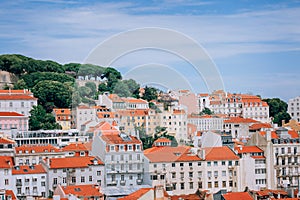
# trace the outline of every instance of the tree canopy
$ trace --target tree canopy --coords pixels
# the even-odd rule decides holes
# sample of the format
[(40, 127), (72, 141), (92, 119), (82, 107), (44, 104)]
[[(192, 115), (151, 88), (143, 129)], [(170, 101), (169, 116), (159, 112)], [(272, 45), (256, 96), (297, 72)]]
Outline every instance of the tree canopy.
[(29, 118), (29, 129), (32, 130), (39, 130), (41, 129), (46, 130), (61, 129), (61, 126), (57, 123), (55, 122), (55, 118), (51, 113), (47, 113), (45, 109), (40, 105), (36, 106), (33, 106), (33, 108), (30, 112), (31, 116)]
[(282, 100), (278, 98), (269, 98), (267, 99), (263, 99), (263, 101), (267, 102), (269, 106), (269, 116), (273, 118), (273, 123), (277, 123), (280, 127), (282, 124), (282, 120), (284, 120), (286, 122), (288, 122), (291, 118), (289, 114), (287, 112), (287, 107), (288, 107), (287, 103)]

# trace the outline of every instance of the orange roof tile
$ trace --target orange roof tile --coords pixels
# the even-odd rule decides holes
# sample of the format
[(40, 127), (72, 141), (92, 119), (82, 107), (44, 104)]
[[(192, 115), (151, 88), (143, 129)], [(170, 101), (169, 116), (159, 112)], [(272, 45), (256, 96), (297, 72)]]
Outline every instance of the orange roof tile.
[(0, 117), (24, 117), (25, 115), (15, 112), (0, 112)]
[(91, 156), (86, 156), (88, 157), (75, 157), (57, 158), (51, 158), (49, 159), (50, 163), (50, 167), (51, 169), (68, 168), (84, 168), (90, 166), (88, 165), (93, 165), (93, 162), (95, 158), (97, 159), (99, 165), (103, 165), (104, 163), (98, 158)]
[(108, 97), (114, 102), (124, 102), (124, 100), (116, 94), (109, 94)]
[(209, 96), (209, 94), (207, 93), (200, 93), (199, 96), (204, 97)]
[(57, 148), (49, 144), (47, 145), (23, 145), (15, 148), (15, 149), (16, 154), (20, 154), (41, 153), (52, 153), (50, 152), (56, 153), (61, 151)]
[(185, 114), (185, 110), (173, 109), (173, 114), (177, 114), (180, 115)]
[(254, 200), (248, 192), (229, 192), (231, 193), (227, 193), (222, 195), (225, 200)]
[(61, 187), (62, 189), (66, 196), (67, 195), (72, 194), (78, 197), (97, 197), (102, 196), (104, 195), (100, 192), (99, 187), (98, 185), (94, 185), (90, 184), (91, 185), (77, 185), (63, 186)]
[(239, 158), (229, 147), (225, 146), (221, 147), (210, 147), (204, 148), (205, 152), (205, 160), (211, 161), (218, 160), (238, 160)]
[(122, 98), (122, 100), (128, 103), (144, 104), (148, 104), (148, 102), (146, 100), (133, 98)]
[(196, 155), (190, 153), (190, 151), (191, 147), (185, 146), (171, 147), (167, 147), (163, 146), (165, 147), (154, 147), (147, 149), (144, 151), (144, 155), (151, 161), (149, 162), (176, 162), (200, 161), (201, 159)]
[(0, 100), (37, 100), (37, 98), (31, 96), (25, 95), (0, 95)]
[(153, 190), (153, 188), (142, 188), (132, 193), (125, 197), (119, 198), (117, 199), (120, 200), (139, 200), (139, 198), (143, 196), (143, 195), (147, 193), (151, 190)]
[(15, 141), (11, 140), (7, 138), (4, 138), (0, 137), (0, 144), (15, 144)]
[(71, 143), (66, 146), (62, 148), (62, 151), (87, 151), (89, 150), (86, 145), (86, 143)]
[(112, 126), (109, 122), (104, 121), (102, 122), (101, 122), (94, 127), (95, 130), (101, 131), (102, 135), (104, 135), (109, 134), (107, 135), (114, 134), (119, 134), (120, 132), (116, 127)]
[(254, 123), (256, 124), (251, 124), (253, 125), (249, 126), (249, 130), (259, 130), (263, 128), (272, 128), (272, 125), (268, 123)]
[(224, 123), (256, 123), (257, 121), (253, 119), (249, 118), (235, 117), (231, 117), (228, 119), (224, 120)]
[(16, 200), (17, 199), (13, 191), (11, 190), (6, 190), (5, 193), (6, 196), (10, 196), (12, 198), (8, 198), (6, 199)]
[(123, 140), (122, 137), (118, 134), (105, 134), (100, 137), (108, 144), (141, 144), (142, 142), (138, 139), (136, 138), (138, 137), (130, 136), (129, 135), (130, 140)]
[(13, 157), (9, 156), (0, 156), (0, 168), (6, 168), (4, 169), (11, 168), (12, 168), (14, 164), (13, 159)]
[(299, 138), (299, 134), (294, 130), (289, 130), (288, 133), (291, 137), (293, 139)]
[(16, 167), (12, 170), (12, 174), (15, 175), (20, 174), (18, 175), (25, 174), (38, 174), (47, 173), (46, 171), (41, 164), (37, 164), (39, 165), (30, 166), (26, 165), (18, 166), (18, 168)]
[(149, 109), (141, 109), (137, 110), (119, 110), (118, 113), (122, 116), (143, 116), (148, 115), (149, 111)]
[(10, 90), (0, 90), (0, 95), (7, 94), (23, 94), (32, 95), (32, 92), (29, 90), (24, 89), (22, 90), (14, 90), (8, 89)]
[(56, 115), (71, 115), (71, 109), (65, 108), (54, 108), (53, 110)]
[(194, 194), (190, 194), (188, 195), (177, 195), (171, 196), (171, 200), (201, 200), (204, 199), (199, 196), (200, 195)]
[[(271, 131), (271, 138), (274, 139), (278, 139), (279, 138), (275, 131)], [(259, 133), (263, 136), (267, 135), (266, 134), (266, 131), (260, 131)]]
[(237, 154), (246, 153), (261, 153), (264, 151), (259, 148), (260, 147), (254, 146), (244, 146), (242, 147), (237, 147), (233, 148), (239, 153)]
[(84, 105), (80, 105), (76, 108), (79, 109), (94, 109), (89, 107), (90, 106)]
[(287, 192), (283, 190), (271, 190), (267, 189), (265, 190), (257, 191), (253, 191), (259, 196), (270, 196), (270, 193), (274, 194), (287, 195)]

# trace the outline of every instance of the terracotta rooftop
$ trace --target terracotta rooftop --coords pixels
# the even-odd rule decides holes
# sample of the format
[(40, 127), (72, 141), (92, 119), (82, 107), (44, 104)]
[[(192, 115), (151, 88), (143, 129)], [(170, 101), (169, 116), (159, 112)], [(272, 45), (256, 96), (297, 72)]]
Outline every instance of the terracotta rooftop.
[(0, 156), (0, 168), (6, 168), (4, 169), (12, 168), (14, 164), (13, 159), (13, 157), (9, 156)]
[(54, 108), (53, 110), (56, 115), (71, 115), (71, 109), (65, 108)]
[(263, 128), (272, 128), (271, 124), (267, 123), (254, 123), (256, 124), (251, 124), (253, 125), (249, 126), (249, 130), (259, 130)]
[(239, 153), (237, 154), (246, 153), (263, 153), (263, 149), (262, 151), (259, 147), (255, 146), (244, 146), (242, 147), (237, 147), (233, 148)]
[[(279, 138), (275, 131), (271, 131), (271, 138), (274, 139), (279, 139)], [(267, 135), (266, 134), (266, 131), (260, 131), (259, 133), (263, 136)]]
[(225, 200), (254, 200), (248, 192), (230, 192), (222, 195)]
[(16, 154), (20, 154), (41, 153), (56, 153), (61, 151), (57, 148), (49, 144), (47, 145), (23, 145), (15, 148), (15, 149)]
[(14, 90), (8, 89), (10, 90), (0, 90), (0, 95), (7, 94), (21, 94), (32, 95), (32, 91), (31, 93), (30, 91), (25, 89), (23, 90)]
[(127, 139), (125, 140), (118, 134), (104, 134), (100, 137), (108, 144), (141, 144), (142, 142), (138, 139), (137, 138), (137, 137), (132, 136), (128, 136), (128, 141)]
[(96, 197), (102, 196), (104, 195), (100, 192), (99, 187), (98, 185), (71, 185), (69, 186), (61, 186), (61, 187), (65, 194), (66, 195), (72, 194), (78, 197), (91, 197), (95, 198)]
[[(86, 156), (88, 157), (75, 157), (57, 158), (50, 158), (49, 160), (51, 169), (68, 168), (84, 168), (94, 164), (94, 159), (96, 158), (99, 165), (103, 165), (104, 163), (99, 159), (98, 159), (95, 157), (91, 156)], [(47, 160), (44, 161), (47, 162)]]
[(142, 188), (138, 190), (137, 191), (130, 194), (124, 197), (116, 199), (119, 200), (138, 200), (145, 194), (151, 190), (153, 190), (153, 188)]
[(147, 149), (144, 151), (144, 155), (151, 161), (149, 162), (177, 162), (200, 161), (201, 159), (196, 155), (190, 153), (190, 151), (191, 147), (185, 146), (179, 146), (177, 147), (154, 147)]
[(161, 137), (163, 138), (159, 138), (153, 142), (156, 143), (164, 143), (162, 142), (167, 143), (171, 142), (172, 141), (167, 138)]
[(24, 117), (24, 115), (16, 112), (0, 112), (0, 117)]
[(288, 195), (288, 193), (286, 191), (282, 190), (273, 190), (265, 189), (267, 190), (255, 191), (253, 192), (255, 193), (259, 196), (270, 196), (270, 193), (273, 194)]
[(0, 95), (0, 100), (37, 100), (37, 98), (31, 96), (25, 95)]
[(7, 138), (0, 137), (0, 144), (15, 144), (15, 141), (11, 140)]
[(256, 123), (257, 121), (253, 119), (249, 118), (235, 117), (230, 117), (229, 119), (225, 119), (224, 122), (225, 123)]
[(87, 147), (86, 143), (69, 143), (68, 145), (62, 148), (62, 151), (89, 151), (88, 147)]
[(148, 102), (146, 100), (134, 98), (122, 98), (123, 101), (129, 103), (144, 104), (148, 104)]
[[(11, 198), (11, 199), (12, 200), (17, 200), (17, 199), (13, 191), (11, 190), (6, 190), (5, 193), (6, 196), (10, 196)], [(5, 199), (10, 199), (10, 198), (7, 198)]]
[(36, 165), (32, 166), (24, 165), (13, 168), (12, 173), (13, 175), (20, 174), (18, 175), (25, 174), (37, 174), (46, 173), (46, 171), (41, 164)]
[(238, 160), (239, 158), (229, 147), (225, 146), (221, 147), (210, 147), (204, 148), (205, 152), (205, 160), (211, 161), (218, 160)]

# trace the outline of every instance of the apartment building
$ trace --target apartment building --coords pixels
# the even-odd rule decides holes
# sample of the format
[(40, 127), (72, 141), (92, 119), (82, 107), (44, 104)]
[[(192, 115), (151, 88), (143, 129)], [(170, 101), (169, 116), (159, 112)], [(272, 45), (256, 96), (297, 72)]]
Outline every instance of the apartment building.
[(89, 156), (89, 152), (91, 149), (91, 144), (90, 142), (86, 143), (79, 143), (75, 142), (77, 143), (71, 143), (61, 149), (61, 151), (65, 153), (65, 156)]
[(175, 147), (154, 147), (144, 151), (145, 157), (145, 171), (149, 172), (149, 174), (145, 174), (145, 181), (153, 186), (159, 185), (163, 185), (167, 192), (172, 195), (189, 194), (194, 194), (198, 189), (207, 191), (210, 193), (215, 193), (221, 190), (233, 191), (234, 190), (241, 190), (237, 183), (238, 183), (239, 179), (237, 171), (239, 170), (239, 157), (235, 155), (235, 153), (227, 147), (211, 147), (199, 149), (194, 149), (190, 147), (183, 146)]
[(0, 111), (0, 130), (4, 132), (13, 130), (22, 131), (27, 131), (28, 129), (28, 116), (15, 112), (4, 112)]
[(255, 123), (257, 123), (257, 121), (250, 118), (234, 117), (231, 117), (224, 119), (223, 131), (228, 134), (232, 134), (232, 138), (238, 138), (236, 139), (244, 138), (248, 138), (250, 137), (249, 132), (249, 127)]
[(188, 118), (188, 123), (195, 125), (196, 125), (197, 129), (197, 131), (208, 131), (215, 130), (222, 131), (223, 129), (224, 121), (223, 117), (216, 115), (189, 115)]
[(0, 109), (1, 111), (10, 112), (16, 112), (25, 116), (30, 116), (30, 110), (31, 110), (33, 106), (37, 106), (37, 100), (29, 90), (23, 89), (25, 90), (0, 90)]
[(41, 197), (45, 198), (48, 194), (47, 188), (47, 173), (46, 171), (41, 164), (37, 165), (31, 165), (15, 166), (12, 170), (12, 177), (14, 181), (14, 184), (13, 189), (18, 199), (25, 199), (30, 196), (34, 198)]
[(72, 130), (44, 130), (16, 132), (11, 132), (9, 136), (10, 138), (16, 142), (17, 146), (26, 145), (44, 145), (49, 144), (55, 146), (62, 147), (68, 145), (69, 143), (82, 142), (87, 142), (88, 140), (88, 136), (80, 134), (78, 130), (74, 129), (70, 129)]
[(291, 118), (295, 120), (299, 123), (300, 121), (300, 96), (293, 98), (288, 100), (288, 113), (290, 114)]
[(97, 184), (100, 186), (102, 186), (104, 182), (104, 164), (99, 158), (92, 156), (88, 156), (84, 157), (77, 157), (55, 158), (48, 158), (43, 160), (42, 163), (45, 168), (47, 172), (47, 177), (49, 189), (47, 190), (51, 190), (51, 195), (58, 185), (64, 186), (75, 185)]
[(142, 142), (136, 137), (128, 135), (123, 132), (120, 132), (117, 128), (106, 122), (104, 122), (97, 135), (94, 137), (92, 145), (92, 155), (97, 156), (105, 163), (105, 179), (106, 181), (104, 185), (107, 187), (111, 187), (120, 190), (117, 188), (127, 188), (131, 187), (134, 188), (138, 186), (143, 184), (143, 176), (144, 172), (143, 165), (143, 161)]
[(262, 131), (253, 135), (248, 142), (247, 145), (255, 145), (264, 150), (266, 159), (267, 173), (267, 181), (269, 189), (283, 188), (287, 187), (291, 188), (295, 188), (299, 187), (300, 170), (298, 165), (300, 157), (300, 139), (298, 133), (292, 130), (280, 127), (274, 131), (269, 130), (267, 131)]
[(15, 165), (21, 166), (24, 165), (35, 165), (41, 163), (43, 159), (47, 158), (64, 157), (65, 154), (58, 148), (51, 145), (21, 145), (23, 146), (15, 147), (15, 150), (14, 155)]
[(9, 190), (13, 188), (14, 186), (14, 184), (12, 176), (12, 170), (14, 165), (13, 158), (14, 157), (8, 156), (0, 156), (0, 188), (2, 189)]
[(265, 122), (270, 122), (269, 113), (269, 107), (267, 103), (262, 101), (260, 97), (254, 95), (244, 94), (235, 94), (227, 93), (223, 91), (216, 91), (211, 94), (207, 95), (199, 95), (199, 100), (201, 107), (199, 107), (204, 109), (204, 105), (209, 107), (206, 107), (210, 109), (216, 114), (226, 114), (231, 117), (237, 117), (250, 118), (258, 121)]
[(14, 154), (15, 141), (12, 140), (5, 137), (1, 137), (0, 135), (0, 156), (13, 156)]
[(267, 179), (267, 172), (266, 159), (264, 155), (264, 151), (258, 147), (256, 146), (243, 146), (241, 145), (234, 148), (234, 149), (236, 153), (240, 158), (242, 174), (239, 184), (241, 184), (241, 187), (247, 187), (251, 190), (257, 190), (264, 189), (268, 188)]
[(53, 113), (55, 117), (56, 122), (61, 125), (63, 131), (64, 130), (68, 130), (72, 128), (74, 128), (74, 126), (72, 126), (72, 116), (71, 109), (65, 108), (54, 108), (53, 111)]

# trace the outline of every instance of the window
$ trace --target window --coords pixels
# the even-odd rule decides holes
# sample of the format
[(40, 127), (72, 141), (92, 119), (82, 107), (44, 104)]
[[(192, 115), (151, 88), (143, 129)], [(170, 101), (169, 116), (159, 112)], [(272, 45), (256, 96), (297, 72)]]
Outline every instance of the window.
[(207, 162), (207, 166), (211, 166), (211, 162)]
[(66, 177), (63, 177), (63, 183), (66, 183)]
[(89, 182), (92, 182), (92, 176), (89, 176)]
[(212, 174), (211, 170), (210, 172), (209, 170), (207, 174), (209, 179), (210, 177), (211, 179)]
[(157, 180), (157, 175), (151, 175), (150, 178), (152, 180)]
[(101, 171), (97, 171), (97, 176), (101, 176)]
[(222, 181), (222, 187), (225, 188), (226, 188), (226, 181)]
[(208, 182), (208, 188), (212, 188), (212, 182)]
[(53, 178), (53, 184), (55, 184), (56, 186), (57, 182), (57, 178)]
[(72, 183), (76, 183), (76, 177), (72, 177), (71, 180)]
[(214, 171), (214, 177), (218, 177), (218, 171)]
[(184, 165), (184, 163), (180, 163), (180, 167), (183, 167)]
[(184, 178), (184, 172), (180, 172), (180, 178)]
[(192, 165), (191, 161), (189, 164), (190, 168)]
[(176, 178), (176, 173), (174, 172), (172, 172), (172, 178)]
[(222, 166), (225, 166), (225, 161), (222, 161)]
[(201, 162), (198, 162), (198, 166), (201, 166)]
[(193, 176), (193, 172), (189, 172), (189, 177), (192, 178)]
[(180, 183), (180, 186), (181, 190), (184, 190), (184, 183)]
[(233, 181), (229, 181), (229, 187), (233, 187)]
[(173, 189), (174, 190), (176, 190), (176, 183), (172, 183)]
[(81, 183), (84, 183), (85, 181), (85, 177), (83, 176), (81, 176)]
[(192, 189), (193, 189), (193, 182), (190, 182), (189, 184), (189, 188)]
[(9, 185), (9, 180), (7, 179), (5, 179), (5, 185)]
[(218, 181), (215, 181), (214, 183), (214, 187), (216, 188), (220, 187), (218, 185)]
[(226, 177), (226, 171), (222, 171), (222, 176), (225, 177)]
[(232, 161), (228, 161), (228, 165), (231, 166), (232, 166)]
[(217, 166), (218, 164), (218, 162), (216, 161), (214, 161), (214, 166)]
[(175, 163), (172, 163), (172, 167), (175, 167)]

